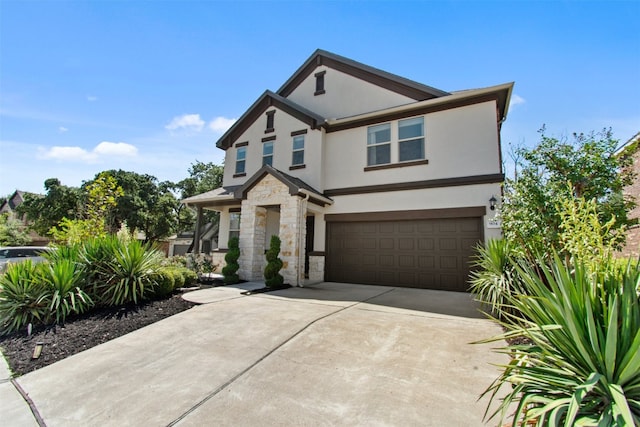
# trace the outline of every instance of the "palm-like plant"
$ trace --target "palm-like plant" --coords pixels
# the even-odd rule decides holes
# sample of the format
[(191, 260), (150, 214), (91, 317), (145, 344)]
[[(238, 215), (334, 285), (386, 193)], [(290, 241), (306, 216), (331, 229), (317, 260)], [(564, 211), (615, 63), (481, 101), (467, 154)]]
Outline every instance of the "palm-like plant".
[(484, 245), (478, 245), (476, 257), (473, 264), (474, 268), (470, 274), (470, 291), (476, 295), (477, 300), (485, 304), (491, 313), (503, 317), (512, 311), (509, 305), (509, 299), (518, 292), (515, 279), (514, 258), (511, 244), (506, 239), (491, 239)]
[(38, 279), (37, 265), (28, 260), (23, 262), (9, 265), (6, 271), (0, 278), (0, 333), (5, 334), (18, 330), (29, 323), (47, 323), (49, 315), (49, 293), (46, 286)]
[(512, 360), (503, 373), (486, 391), (494, 398), (502, 385), (508, 384), (512, 386), (493, 417), (501, 412), (503, 416), (510, 405), (518, 404), (513, 424), (534, 420), (539, 425), (592, 425), (605, 426), (640, 425), (640, 305), (636, 288), (640, 279), (638, 264), (630, 264), (621, 274), (594, 274), (582, 265), (567, 267), (557, 255), (548, 267), (541, 263), (538, 269), (524, 263), (517, 265), (517, 273), (522, 279), (524, 294), (509, 297), (510, 304), (521, 313), (520, 322), (504, 322), (507, 333), (495, 339), (502, 339), (515, 336), (526, 336), (532, 344), (511, 345), (501, 350), (511, 356)]
[(157, 285), (156, 280), (156, 274), (160, 266), (161, 256), (158, 251), (136, 240), (126, 243), (122, 243), (116, 246), (111, 260), (107, 262), (102, 272), (107, 280), (102, 284), (98, 285), (102, 301), (109, 305), (119, 305), (131, 302), (136, 303), (144, 298), (145, 292), (149, 293), (150, 289)]
[(83, 268), (73, 260), (61, 258), (52, 263), (42, 264), (39, 272), (40, 278), (47, 288), (49, 295), (50, 304), (49, 308), (52, 316), (55, 315), (55, 319), (56, 323), (63, 323), (68, 315), (73, 314), (81, 314), (93, 306), (93, 302), (89, 295), (83, 290), (81, 285), (83, 281)]

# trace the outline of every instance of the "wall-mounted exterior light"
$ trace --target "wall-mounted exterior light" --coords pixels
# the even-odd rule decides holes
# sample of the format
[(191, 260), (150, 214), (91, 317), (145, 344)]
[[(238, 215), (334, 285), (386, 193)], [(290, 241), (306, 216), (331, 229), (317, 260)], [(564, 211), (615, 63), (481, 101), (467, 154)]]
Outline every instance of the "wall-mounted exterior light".
[(490, 209), (493, 211), (494, 209), (495, 211), (497, 200), (492, 194), (492, 196), (489, 200), (490, 205)]

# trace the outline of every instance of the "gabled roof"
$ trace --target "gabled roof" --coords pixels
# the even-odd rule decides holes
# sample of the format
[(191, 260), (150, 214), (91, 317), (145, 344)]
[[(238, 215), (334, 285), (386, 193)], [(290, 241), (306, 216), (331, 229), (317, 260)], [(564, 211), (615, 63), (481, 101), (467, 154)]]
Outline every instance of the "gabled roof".
[(318, 48), (305, 62), (284, 84), (277, 92), (280, 96), (287, 97), (319, 66), (323, 65), (376, 85), (419, 101), (449, 95), (449, 93), (387, 72), (335, 54)]
[(300, 179), (289, 175), (269, 165), (265, 165), (259, 170), (240, 187), (235, 192), (236, 199), (245, 199), (248, 192), (268, 174), (273, 176), (284, 184), (289, 188), (289, 194), (294, 195), (309, 196), (310, 201), (323, 206), (334, 203), (333, 201)]
[(318, 129), (324, 124), (325, 118), (279, 95), (267, 90), (253, 104), (216, 143), (217, 147), (225, 150), (231, 147), (236, 140), (263, 114), (266, 109), (272, 106), (284, 111), (294, 117), (310, 126), (313, 129)]
[(25, 193), (17, 189), (11, 196), (3, 201), (0, 205), (0, 212), (12, 212), (20, 205), (24, 202), (24, 195)]

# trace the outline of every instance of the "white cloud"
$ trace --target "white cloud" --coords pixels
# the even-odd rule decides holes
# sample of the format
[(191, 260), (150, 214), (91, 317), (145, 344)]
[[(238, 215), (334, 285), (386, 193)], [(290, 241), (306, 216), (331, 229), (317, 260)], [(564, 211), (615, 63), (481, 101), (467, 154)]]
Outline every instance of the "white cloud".
[(98, 100), (99, 99), (95, 96), (93, 96), (89, 95), (88, 97), (87, 95), (87, 101), (92, 102), (94, 102)]
[(199, 114), (186, 114), (174, 117), (170, 123), (165, 126), (166, 129), (172, 131), (180, 130), (200, 132), (204, 128), (205, 122), (201, 118)]
[(139, 150), (133, 145), (121, 142), (118, 143), (103, 141), (90, 151), (80, 147), (74, 146), (54, 146), (48, 149), (39, 148), (39, 158), (59, 160), (57, 161), (96, 163), (103, 158), (110, 157), (135, 157)]
[(509, 109), (513, 108), (514, 106), (523, 104), (527, 101), (525, 99), (514, 93), (511, 97), (510, 100)]
[(68, 131), (68, 128), (62, 126), (61, 125), (58, 129), (60, 133), (64, 133)]
[(216, 133), (220, 133), (221, 134), (228, 130), (236, 121), (237, 119), (233, 118), (231, 119), (220, 116), (213, 119), (209, 124), (209, 128)]

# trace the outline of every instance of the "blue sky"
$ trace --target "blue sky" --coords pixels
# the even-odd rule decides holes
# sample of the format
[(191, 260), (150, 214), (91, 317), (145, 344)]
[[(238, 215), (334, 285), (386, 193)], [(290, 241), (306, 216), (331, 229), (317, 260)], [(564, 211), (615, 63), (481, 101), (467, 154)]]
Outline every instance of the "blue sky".
[(511, 108), (502, 132), (503, 148), (508, 151), (509, 143), (533, 145), (540, 139), (537, 130), (546, 123), (547, 133), (558, 137), (610, 127), (623, 143), (640, 130), (640, 1), (551, 1), (539, 2), (403, 1), (260, 2), (238, 1), (103, 1), (81, 2), (0, 0), (0, 197), (17, 189), (42, 193), (44, 179), (55, 177), (67, 185), (77, 186), (100, 171), (116, 168), (154, 175), (161, 181), (185, 179), (190, 164), (197, 160), (221, 164), (224, 152), (215, 148), (215, 141), (266, 89), (277, 90), (317, 47), (446, 91), (469, 89), (516, 81)]

